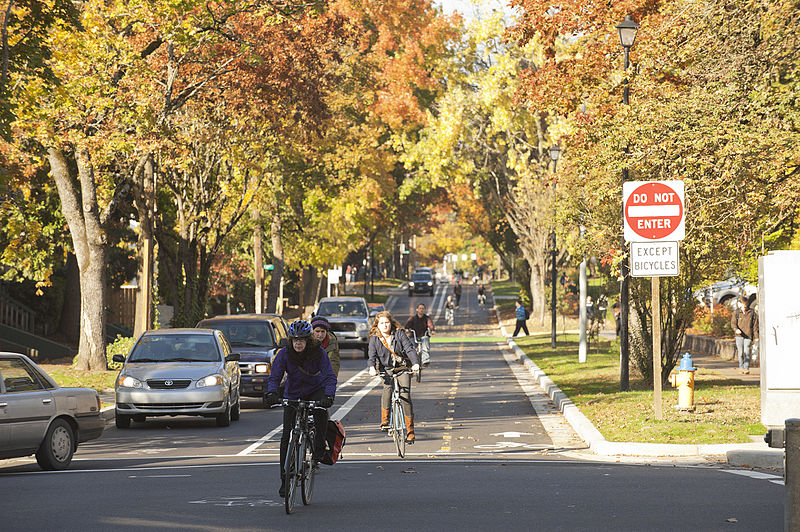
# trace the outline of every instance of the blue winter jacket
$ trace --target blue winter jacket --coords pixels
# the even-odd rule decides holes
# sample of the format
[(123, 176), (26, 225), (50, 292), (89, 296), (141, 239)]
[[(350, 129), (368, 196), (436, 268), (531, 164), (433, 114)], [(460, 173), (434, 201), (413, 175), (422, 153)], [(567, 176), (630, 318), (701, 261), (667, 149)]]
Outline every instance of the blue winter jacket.
[(520, 305), (520, 306), (516, 308), (516, 319), (519, 320), (526, 320), (525, 312), (525, 308), (524, 305)]
[(333, 370), (328, 356), (325, 350), (319, 346), (322, 355), (304, 363), (302, 370), (289, 360), (288, 351), (289, 347), (284, 347), (278, 352), (273, 361), (267, 389), (268, 392), (278, 392), (282, 378), (286, 374), (286, 381), (283, 396), (288, 399), (304, 399), (320, 389), (324, 389), (324, 395), (334, 397), (337, 385), (337, 378)]

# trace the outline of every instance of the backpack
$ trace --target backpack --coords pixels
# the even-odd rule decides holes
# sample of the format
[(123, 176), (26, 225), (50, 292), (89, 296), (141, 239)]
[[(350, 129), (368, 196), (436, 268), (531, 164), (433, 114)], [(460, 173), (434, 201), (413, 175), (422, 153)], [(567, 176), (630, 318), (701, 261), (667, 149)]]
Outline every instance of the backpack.
[(326, 438), (328, 450), (322, 462), (327, 465), (332, 465), (336, 463), (341, 455), (341, 451), (345, 444), (346, 438), (346, 432), (340, 420), (328, 420), (328, 424), (326, 434)]
[(530, 312), (528, 308), (526, 307), (522, 307), (524, 308), (525, 318), (526, 322), (530, 317)]

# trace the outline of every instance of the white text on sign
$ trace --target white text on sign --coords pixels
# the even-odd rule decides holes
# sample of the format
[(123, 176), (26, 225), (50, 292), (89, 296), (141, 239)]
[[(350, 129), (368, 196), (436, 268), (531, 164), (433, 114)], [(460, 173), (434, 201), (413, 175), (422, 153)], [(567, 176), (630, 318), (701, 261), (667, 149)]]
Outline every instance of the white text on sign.
[(623, 208), (625, 241), (630, 242), (677, 241), (683, 239), (685, 235), (684, 210), (684, 189), (682, 181), (651, 181), (647, 182), (627, 182), (623, 184)]

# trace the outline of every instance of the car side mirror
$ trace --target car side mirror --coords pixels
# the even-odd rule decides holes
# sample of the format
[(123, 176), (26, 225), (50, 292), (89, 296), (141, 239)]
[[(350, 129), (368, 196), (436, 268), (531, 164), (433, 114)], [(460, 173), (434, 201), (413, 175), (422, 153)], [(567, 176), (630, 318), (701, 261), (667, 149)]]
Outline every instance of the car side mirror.
[(242, 356), (238, 353), (232, 353), (225, 357), (226, 362), (235, 362), (240, 360)]
[(278, 349), (286, 347), (289, 345), (289, 340), (286, 338), (281, 338), (278, 343)]
[(112, 356), (112, 360), (113, 362), (124, 363), (126, 359), (126, 357), (122, 355), (118, 354), (116, 354)]
[(317, 315), (316, 314), (313, 310), (310, 315), (311, 318), (313, 318)]

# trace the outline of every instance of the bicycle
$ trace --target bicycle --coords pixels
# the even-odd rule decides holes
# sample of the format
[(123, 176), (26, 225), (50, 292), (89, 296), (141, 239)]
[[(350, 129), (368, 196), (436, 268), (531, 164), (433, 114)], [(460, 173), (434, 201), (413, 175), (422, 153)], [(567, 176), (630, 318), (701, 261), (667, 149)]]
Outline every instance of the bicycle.
[(422, 368), (425, 364), (429, 363), (429, 349), (428, 352), (428, 358), (426, 359), (423, 358), (423, 343), (425, 342), (426, 338), (430, 339), (430, 329), (426, 329), (426, 333), (422, 338), (418, 338), (415, 331), (412, 329), (410, 329), (415, 344), (415, 348), (418, 355), (420, 359), (420, 368), (416, 376), (417, 383), (421, 382), (421, 378)]
[(394, 440), (399, 457), (405, 458), (406, 436), (406, 430), (404, 409), (400, 395), (400, 385), (397, 377), (402, 374), (410, 372), (406, 367), (405, 369), (396, 369), (391, 372), (383, 372), (379, 374), (384, 378), (388, 377), (392, 379), (393, 391), (390, 406), (390, 425), (388, 431), (389, 434)]
[(294, 511), (296, 488), (300, 483), (303, 505), (311, 504), (314, 484), (314, 479), (318, 466), (313, 457), (313, 451), (315, 428), (312, 412), (313, 409), (323, 409), (317, 406), (318, 401), (310, 401), (282, 399), (281, 406), (296, 408), (297, 414), (287, 450), (284, 464), (285, 486), (285, 508), (287, 515)]

